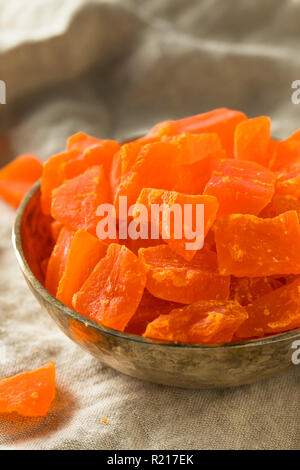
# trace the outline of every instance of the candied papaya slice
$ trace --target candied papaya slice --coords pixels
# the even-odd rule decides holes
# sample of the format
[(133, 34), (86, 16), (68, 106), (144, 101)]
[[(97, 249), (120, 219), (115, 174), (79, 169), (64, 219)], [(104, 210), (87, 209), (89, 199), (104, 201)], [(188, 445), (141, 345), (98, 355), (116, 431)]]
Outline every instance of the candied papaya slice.
[(48, 263), (45, 282), (45, 287), (54, 297), (56, 294), (59, 282), (65, 270), (67, 263), (67, 259), (69, 251), (74, 235), (74, 231), (66, 227), (63, 227), (60, 232), (55, 246), (54, 247), (52, 252)]
[(175, 145), (179, 149), (178, 163), (184, 165), (190, 165), (207, 158), (223, 158), (226, 154), (223, 149), (220, 139), (216, 133), (206, 133), (197, 135), (186, 134), (182, 134), (178, 136), (175, 136), (167, 140)]
[(88, 148), (98, 144), (101, 143), (101, 140), (95, 137), (89, 135), (83, 132), (79, 132), (74, 134), (67, 139), (67, 144), (66, 148), (68, 152), (69, 151), (75, 150), (81, 152), (83, 152)]
[(242, 339), (260, 337), (267, 335), (280, 333), (300, 327), (300, 279), (297, 279), (293, 282), (283, 286), (257, 299), (246, 307), (248, 318), (245, 323), (241, 325), (236, 334), (238, 338)]
[(87, 148), (77, 158), (70, 160), (66, 163), (65, 170), (65, 179), (71, 179), (79, 175), (84, 172), (91, 167), (99, 165), (103, 165), (104, 172), (107, 178), (109, 176), (113, 158), (114, 154), (119, 150), (120, 146), (116, 141), (110, 140), (102, 140), (98, 142), (98, 143)]
[(231, 215), (218, 219), (214, 226), (216, 244), (220, 274), (224, 275), (233, 275), (237, 277), (259, 277), (275, 275), (294, 274), (300, 274), (300, 230), (299, 219), (296, 211), (288, 211), (274, 218), (260, 218), (250, 215), (237, 214)]
[(42, 209), (45, 214), (50, 214), (51, 210), (52, 196), (52, 191), (56, 188), (63, 184), (65, 180), (65, 168), (68, 162), (74, 159), (79, 155), (78, 150), (71, 150), (54, 155), (45, 162), (43, 166), (41, 185), (41, 205)]
[(215, 196), (219, 202), (219, 207), (218, 216), (223, 216), (235, 213), (258, 215), (261, 211), (272, 199), (274, 192), (275, 176), (271, 171), (254, 162), (231, 159), (227, 159), (218, 163), (212, 173), (212, 175), (204, 190), (204, 194)]
[(60, 232), (63, 226), (60, 222), (54, 220), (54, 221), (51, 222), (51, 232), (53, 240), (56, 242), (58, 238)]
[(106, 256), (100, 260), (78, 293), (73, 296), (73, 307), (79, 313), (107, 327), (123, 331), (135, 313), (141, 300), (146, 282), (146, 272), (144, 266), (136, 256), (124, 246), (118, 245), (113, 243), (109, 245)]
[(165, 341), (170, 341), (178, 343), (223, 343), (231, 341), (234, 334), (243, 323), (248, 319), (247, 311), (236, 302), (230, 301), (214, 301), (200, 301), (184, 307), (172, 310), (168, 315), (161, 315), (147, 326), (146, 331), (143, 336), (147, 338)]
[(70, 308), (72, 308), (72, 301), (74, 294), (78, 292), (97, 264), (105, 255), (107, 250), (107, 244), (98, 239), (84, 230), (78, 230), (75, 234), (72, 240), (69, 251), (65, 270), (58, 286), (56, 297), (59, 300)]
[(160, 315), (169, 313), (173, 309), (181, 307), (183, 305), (178, 303), (166, 301), (153, 296), (148, 292), (150, 291), (145, 290), (139, 306), (136, 312), (131, 319), (127, 326), (125, 331), (129, 333), (142, 335), (146, 329), (147, 325)]
[(12, 161), (0, 170), (0, 197), (13, 207), (17, 208), (26, 194), (32, 186), (42, 175), (42, 163), (38, 158), (30, 154), (23, 154)]
[(66, 182), (53, 191), (51, 214), (54, 219), (66, 226), (68, 226), (74, 230), (84, 229), (92, 233), (96, 233), (96, 227), (98, 219), (96, 213), (99, 206), (104, 203), (108, 203), (108, 187), (102, 166), (93, 166), (84, 173)]
[(292, 196), (296, 198), (300, 198), (300, 162), (299, 162), (292, 165), (285, 171), (277, 175), (275, 190), (276, 194), (287, 195)]
[(298, 130), (286, 139), (281, 141), (273, 141), (273, 149), (271, 158), (269, 166), (273, 171), (278, 171), (282, 170), (299, 161), (300, 161), (300, 130)]
[(274, 195), (271, 201), (262, 211), (259, 216), (263, 218), (270, 218), (275, 217), (287, 211), (296, 210), (300, 218), (300, 199), (294, 196), (286, 195), (274, 194)]
[(0, 380), (0, 413), (10, 413), (15, 412), (23, 416), (32, 417), (43, 417), (48, 413), (50, 406), (55, 397), (55, 366), (53, 361), (52, 361), (40, 368), (32, 371), (21, 373), (12, 377), (7, 378)]
[(232, 276), (230, 289), (231, 293), (230, 297), (241, 305), (244, 306), (254, 301), (258, 298), (282, 286), (283, 284), (280, 280), (274, 277), (267, 277), (247, 278), (249, 277), (237, 278)]
[(127, 158), (122, 160), (122, 174), (121, 181), (115, 196), (115, 205), (118, 210), (120, 196), (126, 196), (128, 207), (134, 204), (139, 195), (140, 191), (145, 187), (154, 187), (169, 190), (173, 189), (177, 179), (178, 169), (177, 163), (178, 151), (174, 145), (168, 142), (157, 142), (152, 144), (148, 144), (141, 147), (135, 142), (134, 147), (130, 146), (130, 152)]
[(242, 121), (246, 120), (247, 116), (243, 113), (239, 111), (232, 110), (225, 108), (219, 108), (208, 112), (192, 116), (175, 121), (167, 121), (157, 124), (144, 138), (140, 139), (145, 141), (154, 137), (161, 137), (165, 135), (173, 136), (184, 133), (198, 134), (207, 133), (216, 133), (219, 137), (222, 143), (223, 148), (228, 152), (228, 155), (233, 155), (234, 132), (237, 125)]
[(236, 159), (243, 160), (253, 161), (263, 166), (268, 167), (270, 156), (271, 125), (271, 121), (269, 117), (263, 116), (262, 116), (251, 119), (245, 120), (239, 123), (235, 129), (234, 142), (234, 154)]
[[(174, 191), (167, 191), (148, 188), (144, 188), (141, 192), (138, 198), (133, 215), (138, 218), (143, 222), (143, 214), (146, 207), (147, 211), (145, 223), (150, 220), (151, 224), (175, 253), (179, 254), (187, 260), (191, 260), (195, 255), (197, 251), (203, 247), (204, 239), (215, 220), (219, 205), (216, 197), (210, 196), (181, 194)], [(154, 215), (154, 208), (157, 209)]]
[(217, 260), (216, 253), (208, 250), (202, 250), (198, 252), (191, 261), (187, 261), (177, 255), (170, 249), (168, 245), (162, 245), (139, 250), (139, 257), (148, 272), (147, 277), (147, 290), (154, 296), (169, 301), (187, 304), (202, 300), (225, 300), (229, 297), (230, 276), (221, 276), (218, 271)]

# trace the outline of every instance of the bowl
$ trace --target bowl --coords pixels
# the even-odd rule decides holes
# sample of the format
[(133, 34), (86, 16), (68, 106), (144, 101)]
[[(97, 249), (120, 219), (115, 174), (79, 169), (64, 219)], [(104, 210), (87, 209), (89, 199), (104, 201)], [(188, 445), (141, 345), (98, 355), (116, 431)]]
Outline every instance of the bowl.
[(200, 345), (165, 343), (154, 342), (135, 335), (121, 332), (104, 327), (68, 308), (49, 293), (42, 285), (42, 274), (38, 257), (42, 253), (44, 257), (49, 251), (50, 224), (49, 219), (41, 214), (40, 205), (40, 181), (29, 192), (18, 209), (13, 231), (13, 243), (16, 255), (23, 274), (32, 292), (40, 304), (48, 313), (67, 336), (102, 362), (116, 370), (133, 377), (154, 383), (185, 388), (199, 389), (229, 387), (252, 383), (280, 373), (292, 366), (293, 342), (300, 339), (300, 329), (256, 340), (218, 345)]

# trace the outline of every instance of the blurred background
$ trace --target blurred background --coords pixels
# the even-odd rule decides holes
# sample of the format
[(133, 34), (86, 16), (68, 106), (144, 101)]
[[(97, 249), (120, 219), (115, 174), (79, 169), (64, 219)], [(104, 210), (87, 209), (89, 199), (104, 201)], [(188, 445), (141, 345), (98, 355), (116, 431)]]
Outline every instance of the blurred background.
[(170, 0), (0, 0), (0, 80), (5, 80), (7, 89), (6, 104), (0, 105), (0, 142), (1, 164), (18, 153), (31, 152), (44, 159), (64, 148), (66, 137), (80, 130), (102, 137), (121, 139), (143, 133), (157, 121), (182, 117), (222, 106), (243, 110), (250, 116), (269, 114), (273, 121), (273, 136), (284, 137), (300, 126), (300, 106), (292, 103), (292, 82), (300, 78), (300, 58), (298, 49), (300, 36), (300, 0)]

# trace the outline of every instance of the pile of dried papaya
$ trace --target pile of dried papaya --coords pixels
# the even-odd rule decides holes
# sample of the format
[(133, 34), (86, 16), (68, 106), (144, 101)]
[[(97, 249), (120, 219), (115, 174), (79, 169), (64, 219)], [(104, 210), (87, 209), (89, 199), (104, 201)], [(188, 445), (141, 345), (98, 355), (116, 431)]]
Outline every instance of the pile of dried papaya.
[[(97, 139), (80, 132), (70, 137), (63, 152), (53, 156), (41, 167), (34, 156), (22, 156), (0, 172), (0, 195), (16, 206), (29, 185), (41, 175), (41, 205), (43, 214), (49, 217), (54, 247), (50, 256), (43, 260), (44, 284), (47, 290), (70, 308), (106, 327), (139, 335), (153, 340), (190, 343), (220, 343), (258, 338), (300, 328), (300, 130), (282, 141), (271, 138), (271, 121), (265, 116), (250, 119), (242, 112), (222, 108), (179, 120), (160, 123), (142, 138), (120, 145), (117, 141)], [(202, 243), (188, 249), (189, 238), (176, 236), (173, 225), (161, 214), (161, 218), (152, 220), (151, 207), (162, 204), (167, 208), (203, 207), (204, 215), (201, 231)], [(141, 205), (147, 210), (143, 229), (154, 227), (155, 237), (138, 237), (137, 222), (141, 222)], [(113, 225), (105, 237), (99, 227), (104, 218), (104, 208), (111, 211)], [(125, 200), (128, 208), (125, 219), (120, 214)], [(18, 169), (26, 160), (25, 171)], [(185, 220), (181, 220), (181, 229), (185, 229)]]

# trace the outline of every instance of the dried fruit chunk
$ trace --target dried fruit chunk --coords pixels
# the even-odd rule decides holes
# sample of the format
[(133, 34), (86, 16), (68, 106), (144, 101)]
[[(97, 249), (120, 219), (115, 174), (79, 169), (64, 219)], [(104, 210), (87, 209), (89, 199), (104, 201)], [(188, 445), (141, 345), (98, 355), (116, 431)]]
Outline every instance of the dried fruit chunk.
[(160, 137), (167, 135), (172, 136), (184, 133), (198, 134), (203, 133), (216, 133), (219, 137), (222, 143), (223, 148), (227, 151), (229, 155), (233, 155), (233, 148), (234, 132), (237, 125), (242, 121), (247, 119), (247, 116), (241, 112), (224, 108), (219, 108), (205, 113), (192, 116), (175, 121), (167, 121), (157, 124), (145, 137), (139, 140), (147, 141), (148, 138)]
[(65, 168), (68, 161), (75, 159), (78, 155), (78, 150), (73, 150), (54, 155), (45, 162), (43, 166), (41, 186), (41, 205), (42, 209), (45, 214), (50, 214), (51, 210), (52, 195), (52, 191), (56, 188), (63, 184), (65, 180)]
[(96, 214), (98, 206), (103, 203), (107, 203), (108, 199), (108, 189), (102, 166), (96, 166), (89, 169), (84, 173), (68, 181), (53, 191), (51, 213), (53, 218), (65, 225), (70, 227), (74, 230), (83, 229), (95, 233), (98, 220)]
[(274, 334), (279, 333), (300, 327), (300, 279), (297, 279), (290, 284), (284, 286), (261, 297), (246, 307), (249, 317), (246, 321), (238, 330), (236, 334), (237, 338), (247, 338), (262, 337), (267, 334)]
[(271, 201), (262, 211), (258, 216), (265, 218), (271, 218), (279, 215), (287, 211), (292, 210), (298, 211), (297, 212), (300, 217), (300, 199), (288, 195), (284, 195), (274, 194), (274, 195)]
[(126, 196), (128, 207), (135, 203), (140, 191), (145, 187), (155, 187), (169, 190), (173, 188), (177, 178), (177, 158), (178, 154), (175, 146), (167, 142), (156, 142), (158, 143), (148, 144), (139, 149), (138, 143), (133, 147), (127, 159), (122, 162), (122, 178), (115, 197), (115, 204), (118, 209), (120, 196)]
[(110, 140), (101, 140), (96, 144), (91, 146), (85, 149), (83, 153), (78, 156), (74, 159), (70, 160), (66, 163), (65, 170), (65, 179), (71, 179), (86, 171), (88, 169), (94, 166), (99, 165), (103, 165), (104, 173), (108, 177), (112, 163), (113, 156), (118, 151), (120, 147), (118, 143), (114, 141)]
[(290, 166), (287, 170), (277, 176), (275, 191), (276, 191), (276, 194), (292, 196), (298, 198), (300, 197), (300, 162)]
[(246, 310), (237, 303), (230, 301), (202, 301), (180, 308), (173, 310), (167, 315), (161, 315), (147, 326), (146, 333), (142, 336), (153, 339), (184, 343), (222, 343), (231, 341), (236, 330), (246, 321), (248, 316)]
[(170, 142), (176, 146), (179, 150), (178, 163), (184, 165), (190, 165), (207, 158), (220, 158), (224, 157), (224, 151), (220, 139), (217, 134), (213, 133), (206, 133), (197, 135), (186, 134), (182, 134), (178, 136), (175, 136), (168, 140)]
[(146, 273), (144, 267), (137, 257), (124, 246), (115, 244), (111, 244), (108, 248), (106, 256), (100, 260), (89, 277), (80, 290), (73, 298), (73, 306), (77, 312), (94, 320), (105, 326), (123, 331), (136, 311), (141, 300), (146, 282)]
[(46, 289), (55, 297), (57, 290), (59, 282), (63, 274), (66, 267), (68, 254), (74, 234), (75, 232), (66, 227), (63, 227), (60, 232), (57, 242), (51, 254), (49, 262), (47, 268), (45, 284)]
[(221, 218), (216, 223), (214, 227), (217, 252), (220, 273), (224, 275), (233, 275), (239, 277), (256, 277), (286, 274), (300, 274), (300, 231), (299, 220), (296, 211), (288, 211), (276, 217), (268, 219), (263, 219), (250, 215), (244, 215), (236, 214)]
[(235, 159), (253, 161), (263, 166), (268, 166), (270, 157), (269, 151), (271, 135), (271, 121), (269, 117), (263, 116), (246, 120), (239, 123), (235, 129), (234, 142), (234, 149)]
[(156, 297), (166, 300), (185, 304), (189, 304), (201, 300), (223, 300), (228, 298), (229, 292), (230, 278), (227, 276), (220, 276), (218, 272), (216, 253), (206, 250), (202, 250), (197, 253), (191, 262), (186, 261), (182, 258), (178, 256), (166, 245), (154, 247), (139, 250), (139, 257), (145, 267), (148, 271), (147, 282), (146, 286), (150, 293)]
[(94, 145), (101, 143), (101, 140), (95, 137), (89, 135), (83, 132), (79, 132), (67, 138), (67, 151), (74, 150), (81, 152), (85, 151), (88, 148)]
[(25, 154), (18, 157), (4, 167), (0, 171), (0, 197), (14, 207), (18, 207), (23, 198), (32, 186), (42, 175), (42, 164), (38, 158), (30, 154)]
[(155, 297), (150, 294), (147, 290), (145, 290), (139, 306), (136, 312), (131, 319), (127, 326), (125, 331), (129, 333), (142, 335), (146, 329), (147, 325), (160, 315), (169, 313), (173, 309), (181, 307), (182, 305), (178, 303), (166, 301)]
[(0, 413), (9, 413), (16, 412), (23, 416), (38, 417), (45, 416), (48, 412), (51, 404), (55, 396), (55, 366), (53, 362), (49, 363), (38, 369), (16, 375), (12, 377), (0, 380)]
[(78, 230), (75, 234), (72, 240), (69, 251), (65, 271), (59, 283), (56, 296), (56, 298), (69, 307), (72, 308), (72, 301), (74, 294), (78, 292), (97, 264), (105, 255), (107, 250), (107, 244), (98, 239), (84, 230)]
[(288, 167), (292, 164), (300, 160), (300, 130), (294, 132), (291, 136), (284, 140), (280, 141), (273, 141), (273, 148), (271, 160), (269, 165), (271, 169), (275, 171), (284, 169)]
[[(142, 214), (139, 209), (139, 204), (146, 208), (148, 213), (147, 218), (144, 222), (150, 221), (152, 225), (174, 252), (182, 256), (187, 260), (191, 260), (202, 246), (205, 237), (215, 220), (219, 205), (217, 199), (212, 196), (193, 195), (183, 194), (173, 191), (167, 191), (148, 188), (144, 188), (138, 197), (133, 216), (142, 220)], [(157, 210), (157, 217), (152, 218), (153, 205), (156, 205), (158, 210), (161, 205), (161, 218)], [(198, 210), (199, 208), (204, 209), (203, 213)], [(194, 247), (189, 244), (193, 243)], [(171, 218), (171, 210), (173, 215)]]
[(211, 177), (204, 190), (204, 194), (214, 196), (218, 199), (220, 207), (219, 206), (218, 216), (222, 216), (235, 213), (258, 215), (261, 211), (271, 200), (274, 193), (274, 189), (275, 177), (271, 171), (254, 162), (246, 161), (241, 161), (232, 159), (228, 159), (218, 163)]
[(240, 278), (232, 277), (230, 289), (231, 293), (230, 297), (241, 305), (244, 306), (254, 301), (258, 298), (282, 286), (284, 284), (280, 280), (273, 277), (269, 277), (247, 278), (248, 277)]

